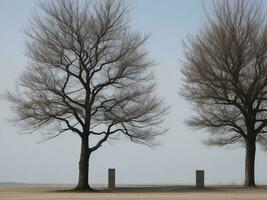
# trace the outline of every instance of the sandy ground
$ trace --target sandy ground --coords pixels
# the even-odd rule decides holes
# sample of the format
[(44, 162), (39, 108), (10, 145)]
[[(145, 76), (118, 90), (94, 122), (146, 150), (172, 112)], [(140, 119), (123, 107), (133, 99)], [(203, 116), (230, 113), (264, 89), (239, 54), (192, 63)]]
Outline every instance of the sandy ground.
[(91, 193), (81, 192), (76, 192), (66, 191), (66, 188), (36, 187), (0, 187), (0, 200), (69, 200), (139, 200), (206, 200), (267, 200), (267, 187), (262, 187), (254, 189), (249, 189), (238, 187), (208, 187), (204, 189), (200, 190), (196, 189), (192, 187), (171, 186), (169, 187), (145, 187), (139, 188), (120, 188), (113, 191), (109, 191), (103, 190), (96, 192)]

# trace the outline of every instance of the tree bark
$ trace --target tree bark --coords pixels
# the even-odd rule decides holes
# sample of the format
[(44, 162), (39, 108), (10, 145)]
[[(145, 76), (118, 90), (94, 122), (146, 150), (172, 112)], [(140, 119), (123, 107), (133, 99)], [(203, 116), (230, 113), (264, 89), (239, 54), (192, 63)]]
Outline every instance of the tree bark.
[(246, 138), (246, 151), (245, 168), (245, 186), (256, 186), (255, 183), (255, 160), (256, 146), (256, 142), (255, 138), (251, 139), (252, 138), (248, 138), (247, 140)]
[(88, 140), (88, 136), (86, 136), (81, 138), (81, 149), (79, 165), (79, 178), (78, 183), (76, 187), (77, 190), (92, 190), (92, 189), (89, 184), (89, 160), (91, 152), (89, 151)]

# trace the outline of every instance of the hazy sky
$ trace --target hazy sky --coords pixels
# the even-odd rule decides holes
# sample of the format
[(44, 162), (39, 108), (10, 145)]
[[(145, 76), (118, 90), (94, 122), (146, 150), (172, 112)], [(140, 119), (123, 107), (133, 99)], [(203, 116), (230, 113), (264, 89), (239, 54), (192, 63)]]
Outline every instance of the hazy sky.
[[(181, 64), (179, 60), (183, 58), (182, 40), (189, 34), (193, 34), (199, 30), (205, 18), (201, 0), (132, 0), (133, 9), (131, 14), (132, 18), (132, 28), (142, 32), (153, 33), (147, 45), (150, 55), (156, 62), (155, 71), (159, 88), (159, 95), (166, 98), (166, 103), (171, 106), (170, 113), (166, 118), (165, 125), (170, 130), (164, 135), (157, 139), (162, 144), (154, 149), (148, 147), (135, 144), (125, 140), (108, 142), (100, 149), (92, 155), (90, 163), (90, 179), (92, 183), (107, 183), (107, 168), (112, 167), (117, 169), (117, 179), (118, 183), (190, 184), (194, 184), (195, 169), (206, 169), (206, 182), (216, 184), (220, 183), (229, 184), (243, 182), (244, 166), (244, 149), (230, 147), (207, 147), (201, 142), (208, 135), (203, 131), (194, 131), (185, 126), (183, 121), (193, 113), (188, 102), (184, 101), (178, 94), (181, 83)], [(6, 101), (1, 100), (0, 109), (0, 182), (10, 181), (15, 182), (46, 183), (76, 183), (78, 178), (78, 164), (80, 149), (80, 141), (78, 136), (68, 133), (48, 142), (37, 144), (43, 138), (39, 135), (22, 135), (18, 133), (18, 129), (6, 121), (13, 116)], [(5, 90), (14, 88), (16, 79), (25, 67), (27, 60), (24, 54), (24, 41), (25, 37), (21, 31), (27, 24), (29, 18), (35, 7), (34, 1), (30, 0), (24, 1), (18, 0), (0, 0), (0, 93), (4, 94)], [(258, 148), (256, 158), (256, 180), (258, 184), (267, 184), (267, 154)], [(203, 0), (203, 3), (209, 7), (211, 0)]]

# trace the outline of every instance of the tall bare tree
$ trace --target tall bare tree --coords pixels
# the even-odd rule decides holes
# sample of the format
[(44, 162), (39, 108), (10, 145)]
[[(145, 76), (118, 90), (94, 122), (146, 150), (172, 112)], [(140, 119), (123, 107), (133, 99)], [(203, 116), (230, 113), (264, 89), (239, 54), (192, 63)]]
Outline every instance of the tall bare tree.
[(182, 91), (182, 95), (194, 105), (197, 115), (187, 121), (190, 126), (197, 128), (204, 128), (212, 134), (206, 142), (211, 145), (226, 145), (236, 143), (243, 143), (246, 149), (245, 170), (245, 186), (255, 186), (254, 170), (255, 162), (256, 143), (261, 144), (265, 149), (267, 145), (267, 70), (267, 25), (262, 3), (259, 1), (235, 0), (225, 0), (223, 1), (215, 1), (213, 13), (207, 14), (207, 22), (203, 29), (197, 34), (189, 38), (185, 45), (185, 60), (182, 71), (184, 75), (184, 85)]
[(154, 138), (164, 132), (160, 126), (162, 114), (166, 112), (162, 99), (155, 97), (155, 83), (150, 68), (153, 63), (148, 58), (144, 45), (147, 37), (130, 30), (129, 23), (128, 10), (123, 1), (106, 0), (102, 1), (92, 1), (61, 0), (57, 1), (46, 1), (40, 4), (41, 14), (34, 16), (29, 26), (25, 31), (28, 37), (27, 48), (27, 55), (29, 59), (29, 65), (20, 77), (18, 84), (19, 93), (8, 93), (8, 98), (12, 104), (19, 122), (33, 132), (43, 132), (48, 140), (69, 131), (74, 133), (81, 137), (81, 150), (79, 166), (79, 178), (77, 189), (82, 190), (90, 190), (88, 179), (88, 167), (90, 155), (114, 134), (127, 136), (133, 142), (151, 145), (155, 144)]

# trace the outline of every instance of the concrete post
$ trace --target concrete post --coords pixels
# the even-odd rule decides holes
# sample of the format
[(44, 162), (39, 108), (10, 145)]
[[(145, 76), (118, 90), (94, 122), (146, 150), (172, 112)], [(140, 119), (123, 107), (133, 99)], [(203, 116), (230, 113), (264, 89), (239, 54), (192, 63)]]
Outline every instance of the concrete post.
[(115, 187), (115, 169), (113, 168), (109, 168), (108, 171), (108, 188), (110, 189), (114, 189)]
[(196, 187), (201, 188), (205, 187), (204, 186), (204, 170), (196, 170)]

